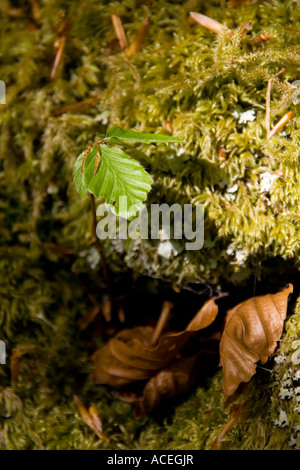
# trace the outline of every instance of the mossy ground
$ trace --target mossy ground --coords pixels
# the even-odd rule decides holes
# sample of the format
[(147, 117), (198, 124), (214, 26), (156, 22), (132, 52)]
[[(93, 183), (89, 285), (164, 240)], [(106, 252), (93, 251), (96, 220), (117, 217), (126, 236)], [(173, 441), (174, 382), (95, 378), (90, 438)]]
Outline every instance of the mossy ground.
[[(225, 1), (127, 1), (121, 2), (85, 0), (40, 1), (40, 15), (34, 18), (29, 1), (1, 2), (0, 78), (7, 85), (7, 105), (0, 105), (0, 195), (0, 297), (0, 319), (1, 337), (7, 345), (8, 365), (0, 365), (1, 383), (0, 444), (5, 449), (209, 449), (229, 418), (221, 390), (221, 371), (216, 372), (179, 400), (145, 418), (133, 419), (133, 406), (115, 399), (108, 388), (91, 384), (88, 379), (91, 352), (105, 341), (102, 324), (92, 324), (84, 331), (78, 330), (78, 322), (92, 305), (87, 292), (94, 294), (101, 304), (107, 297), (98, 253), (90, 243), (92, 218), (89, 199), (79, 200), (72, 178), (73, 163), (86, 144), (110, 125), (128, 126), (142, 131), (165, 132), (165, 120), (171, 119), (174, 134), (186, 141), (181, 147), (141, 146), (147, 157), (142, 163), (152, 175), (154, 183), (148, 202), (204, 203), (205, 207), (205, 245), (199, 252), (186, 252), (180, 243), (175, 247), (178, 254), (167, 259), (157, 255), (159, 242), (128, 243), (106, 242), (105, 249), (108, 263), (122, 295), (129, 268), (137, 276), (146, 274), (184, 285), (190, 281), (201, 282), (199, 288), (249, 285), (248, 294), (253, 294), (253, 279), (278, 287), (295, 276), (299, 267), (299, 104), (291, 100), (295, 90), (291, 83), (299, 78), (299, 32), (300, 6), (298, 1), (254, 1), (236, 8), (227, 8)], [(245, 415), (224, 438), (222, 446), (228, 449), (283, 449), (299, 447), (299, 402), (298, 374), (299, 302), (274, 357), (266, 367), (269, 371), (260, 368), (250, 387), (250, 401)], [(119, 51), (111, 21), (111, 12), (120, 14), (129, 42), (147, 15), (151, 16), (151, 25), (143, 49), (129, 60)], [(88, 405), (95, 404), (111, 443), (104, 443), (83, 423), (73, 402), (75, 393)], [(265, 102), (268, 80), (285, 66), (285, 71), (273, 81), (271, 116), (272, 126), (290, 109), (296, 117), (277, 135), (270, 140), (266, 139)], [(235, 30), (232, 42), (224, 32), (218, 36), (200, 26), (191, 26), (187, 21), (190, 10), (206, 14)], [(63, 57), (55, 79), (50, 78), (55, 56), (56, 25), (62, 9), (70, 21)], [(19, 381), (13, 388), (10, 384), (9, 360), (14, 346), (34, 344), (36, 349), (20, 358)], [(63, 107), (98, 96), (99, 101), (72, 111), (62, 111)], [(274, 175), (278, 169), (281, 173), (266, 190), (264, 174)], [(268, 42), (257, 43), (252, 40), (265, 32), (274, 35)], [(253, 30), (243, 37), (240, 28), (250, 18)], [(140, 319), (145, 322), (144, 305), (140, 303)], [(10, 14), (10, 7), (20, 8), (19, 13)], [(219, 159), (219, 150), (225, 153), (225, 162)]]

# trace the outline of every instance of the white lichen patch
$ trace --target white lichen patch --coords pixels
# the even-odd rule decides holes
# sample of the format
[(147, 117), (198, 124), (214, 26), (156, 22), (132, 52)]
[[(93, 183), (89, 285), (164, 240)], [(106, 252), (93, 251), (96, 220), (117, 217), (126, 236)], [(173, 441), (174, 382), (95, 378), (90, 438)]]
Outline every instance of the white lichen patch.
[(89, 265), (92, 270), (96, 269), (96, 268), (100, 262), (100, 255), (96, 248), (95, 247), (91, 247), (88, 251), (87, 257), (87, 261)]
[(176, 155), (179, 156), (183, 155), (185, 153), (185, 149), (183, 147), (179, 147), (178, 151), (177, 151)]
[(179, 253), (177, 251), (174, 247), (173, 244), (169, 241), (164, 241), (160, 243), (159, 243), (157, 252), (158, 252), (159, 255), (166, 259), (169, 259), (173, 253), (174, 257), (175, 256)]
[(287, 415), (285, 411), (281, 408), (279, 410), (279, 416), (277, 420), (274, 420), (275, 427), (276, 426), (280, 426), (278, 427), (284, 428), (288, 426), (289, 425)]
[(285, 355), (283, 354), (278, 354), (275, 358), (275, 360), (276, 364), (280, 365), (284, 363), (286, 359)]
[(92, 247), (87, 250), (82, 250), (79, 254), (80, 257), (85, 258), (89, 266), (92, 270), (95, 270), (98, 265), (100, 261), (100, 255), (95, 247)]
[(279, 178), (279, 176), (275, 174), (272, 174), (268, 172), (264, 172), (260, 174), (260, 193), (269, 192), (271, 188), (274, 181)]
[(285, 399), (289, 399), (293, 397), (294, 395), (293, 390), (285, 388), (286, 387), (281, 387), (279, 394), (280, 398), (284, 400)]
[(240, 113), (236, 110), (233, 111), (233, 116), (237, 119), (239, 124), (246, 124), (247, 122), (251, 122), (255, 120), (256, 116), (255, 114), (255, 110), (251, 108), (251, 109), (248, 110), (244, 112)]
[(291, 359), (294, 365), (298, 365), (300, 362), (300, 348), (296, 350), (292, 355)]
[(296, 381), (300, 380), (300, 369), (298, 369), (295, 373), (293, 379), (295, 381)]
[(234, 256), (234, 260), (230, 262), (232, 263), (230, 264), (240, 264), (244, 262), (245, 262), (249, 255), (249, 250), (247, 249), (241, 249), (237, 247), (233, 244), (232, 244), (230, 245), (229, 245), (226, 251), (226, 253), (230, 256)]

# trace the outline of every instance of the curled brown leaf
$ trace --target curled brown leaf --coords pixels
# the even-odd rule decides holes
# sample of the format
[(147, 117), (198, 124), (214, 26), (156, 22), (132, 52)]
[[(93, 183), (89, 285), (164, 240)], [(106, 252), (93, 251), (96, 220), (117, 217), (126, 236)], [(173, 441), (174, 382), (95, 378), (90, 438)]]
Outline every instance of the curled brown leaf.
[(108, 384), (116, 388), (124, 386), (139, 380), (144, 380), (154, 376), (162, 369), (168, 366), (175, 358), (187, 342), (196, 332), (209, 326), (216, 318), (218, 311), (218, 307), (215, 302), (215, 298), (212, 298), (204, 304), (194, 317), (185, 330), (180, 332), (170, 332), (162, 334), (154, 345), (152, 340), (155, 329), (150, 326), (141, 326), (130, 329), (124, 329), (109, 341), (106, 345), (95, 352), (92, 358), (95, 364), (95, 368), (91, 378), (96, 383)]
[(293, 290), (292, 283), (286, 289), (275, 294), (269, 294), (262, 296), (253, 297), (239, 304), (232, 309), (228, 311), (225, 320), (225, 325), (220, 344), (220, 360), (223, 370), (223, 390), (226, 397), (231, 396), (242, 382), (249, 382), (256, 370), (256, 362), (265, 363), (274, 351), (282, 333), (284, 321), (286, 317), (288, 297)]
[(195, 368), (194, 368), (197, 357), (195, 354), (195, 356), (181, 359), (172, 363), (170, 366), (162, 370), (148, 381), (143, 391), (143, 396), (136, 402), (135, 415), (138, 417), (147, 414), (159, 405), (165, 400), (186, 392), (194, 383), (196, 376)]

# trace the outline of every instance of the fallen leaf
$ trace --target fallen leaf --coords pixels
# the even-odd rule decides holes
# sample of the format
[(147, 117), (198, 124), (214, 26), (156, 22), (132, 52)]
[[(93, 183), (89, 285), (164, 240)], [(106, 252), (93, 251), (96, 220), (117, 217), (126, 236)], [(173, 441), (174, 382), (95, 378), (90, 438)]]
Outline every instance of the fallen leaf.
[(184, 331), (178, 332), (169, 332), (161, 335), (156, 344), (153, 344), (152, 340), (155, 330), (152, 326), (140, 326), (130, 329), (124, 329), (111, 339), (106, 345), (95, 352), (92, 358), (95, 364), (94, 372), (90, 378), (96, 383), (107, 384), (116, 388), (124, 386), (139, 380), (144, 380), (154, 376), (162, 369), (168, 366), (175, 358), (187, 342), (196, 332), (209, 326), (216, 318), (218, 311), (218, 307), (215, 302), (215, 297), (206, 302), (203, 306), (197, 313)]
[(172, 398), (187, 391), (194, 383), (196, 376), (195, 365), (197, 357), (196, 355), (192, 357), (180, 359), (161, 371), (149, 380), (144, 388), (142, 397), (137, 401), (135, 411), (135, 416), (139, 417), (147, 414), (160, 405), (162, 401)]
[(288, 297), (293, 290), (292, 283), (286, 289), (275, 294), (269, 294), (262, 296), (253, 297), (239, 304), (232, 309), (228, 311), (225, 320), (225, 325), (220, 344), (220, 362), (223, 369), (223, 390), (226, 397), (231, 396), (242, 382), (249, 382), (256, 370), (256, 363), (260, 360), (262, 364), (267, 361), (269, 357), (274, 351), (282, 333), (284, 321), (286, 317)]

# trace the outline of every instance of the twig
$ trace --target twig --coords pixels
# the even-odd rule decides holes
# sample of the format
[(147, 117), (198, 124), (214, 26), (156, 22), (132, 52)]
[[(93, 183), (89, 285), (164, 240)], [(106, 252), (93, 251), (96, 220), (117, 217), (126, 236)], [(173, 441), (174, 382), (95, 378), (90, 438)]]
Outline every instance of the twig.
[(31, 11), (33, 19), (38, 22), (40, 20), (41, 16), (41, 12), (40, 5), (38, 0), (30, 0), (31, 7)]
[(66, 41), (66, 36), (61, 36), (63, 37), (59, 38), (56, 44), (57, 48), (57, 51), (53, 67), (51, 73), (50, 78), (53, 79), (55, 78), (58, 68), (62, 58), (65, 45)]
[(250, 0), (229, 0), (226, 5), (227, 8), (230, 9), (235, 8), (241, 5), (246, 5), (250, 3)]
[(6, 14), (10, 16), (17, 17), (21, 16), (25, 13), (24, 12), (22, 8), (15, 8), (11, 7), (5, 8), (1, 6), (0, 8), (0, 12), (4, 14)]
[(54, 47), (57, 51), (53, 67), (51, 73), (50, 78), (53, 79), (55, 78), (58, 68), (62, 58), (66, 42), (66, 36), (70, 26), (70, 24), (66, 15), (66, 11), (62, 10), (59, 15), (59, 19), (55, 27), (55, 30), (57, 35), (57, 39), (55, 42)]
[(165, 301), (163, 304), (161, 313), (157, 323), (151, 340), (151, 344), (154, 346), (156, 345), (158, 341), (169, 317), (170, 312), (173, 306), (173, 305), (170, 301)]
[[(211, 31), (215, 32), (215, 33), (219, 34), (222, 30), (227, 28), (225, 25), (207, 16), (194, 12), (190, 12), (190, 17), (196, 22), (200, 24)], [(228, 30), (229, 34), (233, 34), (231, 30)]]
[(85, 330), (95, 319), (101, 311), (101, 307), (99, 307), (95, 306), (94, 308), (90, 310), (79, 320), (77, 325), (80, 330)]
[(273, 79), (285, 71), (285, 67), (284, 67), (276, 74), (268, 80), (268, 84), (266, 98), (266, 122), (267, 138), (271, 138), (269, 137), (270, 131), (270, 109), (271, 95), (272, 83)]
[(101, 96), (97, 95), (99, 96), (97, 96), (84, 100), (71, 104), (57, 110), (52, 113), (53, 116), (59, 115), (67, 112), (76, 110), (82, 107), (87, 106), (91, 104), (93, 104), (101, 100)]
[(126, 56), (129, 58), (136, 54), (142, 47), (143, 44), (149, 29), (150, 22), (150, 18), (148, 15), (137, 32), (132, 42), (129, 46), (126, 51)]
[(119, 16), (117, 14), (113, 13), (111, 16), (112, 21), (115, 32), (119, 42), (120, 46), (123, 51), (127, 48), (127, 42), (126, 37), (121, 20)]
[(222, 430), (220, 434), (214, 441), (212, 445), (211, 450), (220, 450), (222, 442), (222, 440), (236, 422), (238, 420), (245, 410), (247, 405), (248, 405), (248, 400), (246, 400), (246, 401), (240, 404), (233, 405), (232, 409), (230, 413), (231, 417)]
[(82, 419), (93, 431), (97, 436), (107, 442), (109, 442), (109, 438), (102, 433), (102, 427), (100, 419), (95, 408), (92, 405), (88, 410), (78, 396), (74, 395), (73, 399), (77, 407)]
[(290, 120), (294, 118), (294, 113), (291, 111), (289, 111), (283, 116), (269, 133), (268, 135), (268, 139), (270, 139), (286, 125)]
[(253, 42), (258, 44), (259, 43), (265, 42), (274, 37), (274, 35), (270, 33), (261, 33), (261, 34), (253, 39)]

